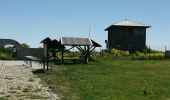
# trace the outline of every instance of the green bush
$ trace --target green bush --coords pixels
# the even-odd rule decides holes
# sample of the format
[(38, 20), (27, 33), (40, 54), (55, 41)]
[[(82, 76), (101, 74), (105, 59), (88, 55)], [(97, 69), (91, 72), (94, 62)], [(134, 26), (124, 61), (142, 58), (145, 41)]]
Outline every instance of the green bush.
[(150, 50), (150, 54), (148, 49), (147, 51), (146, 49), (145, 53), (144, 51), (142, 52), (136, 51), (135, 53), (131, 53), (130, 55), (129, 51), (125, 51), (119, 50), (113, 48), (111, 51), (112, 56), (117, 57), (128, 57), (129, 56), (133, 58), (133, 59), (146, 60), (158, 60), (165, 59), (165, 54), (163, 52), (154, 50)]
[(0, 52), (0, 59), (7, 60), (15, 60), (16, 58), (11, 55), (12, 54), (4, 53)]
[(160, 60), (165, 59), (165, 54), (163, 52), (155, 53), (145, 53), (147, 54), (137, 51), (136, 50), (135, 54), (131, 55), (133, 58), (143, 60)]
[(130, 55), (129, 51), (118, 50), (113, 48), (111, 51), (112, 54), (117, 57), (129, 56)]
[(145, 54), (145, 53), (137, 51), (135, 53), (136, 56), (144, 56)]
[(146, 55), (150, 58), (148, 59), (156, 60), (160, 60), (165, 58), (165, 54), (163, 53), (150, 53), (152, 54), (148, 54)]
[(141, 52), (146, 53), (164, 53), (162, 51), (154, 50), (148, 47), (147, 47)]
[(113, 57), (112, 53), (108, 52), (101, 52), (101, 58), (107, 59), (111, 59)]
[(101, 53), (96, 51), (94, 51), (91, 53), (91, 57), (95, 59), (100, 59), (101, 57)]

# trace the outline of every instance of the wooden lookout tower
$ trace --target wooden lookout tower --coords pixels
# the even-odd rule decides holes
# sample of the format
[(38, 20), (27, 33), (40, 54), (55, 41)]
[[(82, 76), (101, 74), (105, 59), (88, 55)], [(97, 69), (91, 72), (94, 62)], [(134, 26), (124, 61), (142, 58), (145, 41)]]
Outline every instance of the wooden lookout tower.
[(132, 52), (136, 51), (140, 51), (144, 49), (146, 46), (146, 29), (152, 27), (144, 24), (138, 23), (137, 23), (126, 19), (118, 23), (112, 25), (105, 29), (105, 31), (108, 31), (108, 40), (106, 40), (107, 45), (107, 49), (110, 50), (113, 48), (123, 50), (127, 50)]

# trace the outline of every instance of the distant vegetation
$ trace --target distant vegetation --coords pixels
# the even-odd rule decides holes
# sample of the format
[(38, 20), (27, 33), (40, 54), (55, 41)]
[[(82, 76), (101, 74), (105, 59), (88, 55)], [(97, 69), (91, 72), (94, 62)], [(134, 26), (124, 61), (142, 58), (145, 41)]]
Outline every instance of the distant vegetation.
[[(18, 52), (13, 52), (13, 48), (16, 48), (12, 45), (5, 45), (5, 46), (0, 48), (0, 59), (3, 60), (14, 60), (18, 59), (16, 57), (16, 53)], [(30, 46), (28, 44), (24, 43), (22, 44), (21, 44), (23, 48), (30, 48)]]
[(26, 48), (30, 48), (30, 46), (28, 44), (24, 43), (20, 45), (22, 45), (22, 47)]
[(16, 58), (16, 54), (14, 54), (12, 53), (13, 47), (2, 47), (4, 48), (0, 48), (0, 59), (5, 60), (15, 60)]
[(3, 52), (0, 52), (0, 59), (3, 60), (15, 60), (17, 58), (15, 57), (11, 54)]

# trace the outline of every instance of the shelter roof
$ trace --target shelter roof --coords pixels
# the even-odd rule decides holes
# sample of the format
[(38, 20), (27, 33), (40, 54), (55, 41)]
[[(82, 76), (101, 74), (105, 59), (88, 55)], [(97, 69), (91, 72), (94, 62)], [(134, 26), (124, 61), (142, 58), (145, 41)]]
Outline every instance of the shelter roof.
[(51, 39), (48, 37), (44, 39), (39, 43), (47, 43), (51, 42)]
[(68, 37), (61, 37), (61, 44), (64, 45), (73, 46), (71, 45), (78, 46), (88, 46), (92, 45), (92, 43), (90, 39), (88, 38), (82, 38)]
[(131, 27), (129, 26), (133, 27), (131, 26), (136, 27), (142, 27), (147, 28), (152, 27), (144, 24), (131, 21), (130, 21), (126, 19), (124, 20), (119, 22), (112, 25), (105, 29), (105, 31), (106, 31), (112, 27), (117, 26), (128, 26)]
[(93, 46), (98, 47), (102, 47), (102, 46), (93, 40), (91, 38), (91, 41), (93, 45)]

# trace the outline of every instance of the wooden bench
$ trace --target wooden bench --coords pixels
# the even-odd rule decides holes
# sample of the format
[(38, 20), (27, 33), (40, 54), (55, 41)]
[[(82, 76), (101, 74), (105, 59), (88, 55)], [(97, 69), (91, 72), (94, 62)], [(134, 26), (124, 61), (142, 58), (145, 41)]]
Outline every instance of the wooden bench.
[(64, 57), (64, 60), (69, 61), (71, 61), (73, 63), (84, 63), (84, 59), (77, 57)]

